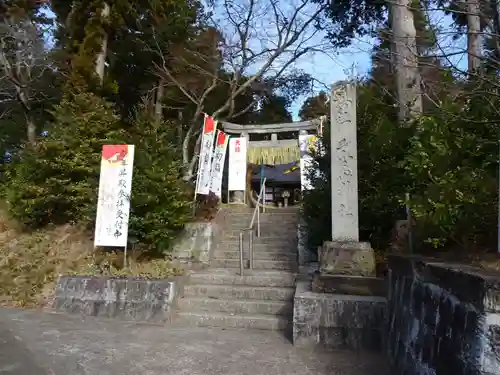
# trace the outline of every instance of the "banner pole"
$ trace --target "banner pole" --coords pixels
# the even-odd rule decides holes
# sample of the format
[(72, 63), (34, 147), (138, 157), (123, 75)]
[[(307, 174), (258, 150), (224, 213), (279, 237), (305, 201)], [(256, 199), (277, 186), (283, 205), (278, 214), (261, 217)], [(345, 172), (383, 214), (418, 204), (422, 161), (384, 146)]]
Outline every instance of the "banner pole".
[[(200, 156), (203, 145), (203, 137), (206, 119), (207, 118), (207, 114), (203, 112), (201, 114), (205, 115), (204, 116), (204, 120), (202, 126), (201, 136), (202, 138), (200, 143), (200, 147), (198, 153), (198, 166), (196, 174), (196, 179), (194, 195), (193, 202), (193, 218), (196, 214), (196, 205), (197, 193), (199, 182), (200, 174), (201, 162), (201, 158)], [(192, 156), (196, 158), (196, 154)]]
[(123, 267), (126, 268), (127, 268), (127, 245), (125, 245), (124, 250), (124, 260)]

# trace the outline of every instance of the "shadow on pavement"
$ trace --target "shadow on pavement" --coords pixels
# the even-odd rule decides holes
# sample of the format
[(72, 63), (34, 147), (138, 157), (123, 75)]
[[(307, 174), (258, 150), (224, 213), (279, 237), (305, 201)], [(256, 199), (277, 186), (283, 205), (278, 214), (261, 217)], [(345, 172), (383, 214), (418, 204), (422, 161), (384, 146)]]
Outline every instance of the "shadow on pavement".
[(3, 323), (0, 323), (0, 374), (17, 375), (48, 375), (49, 373), (39, 366), (34, 359), (34, 355), (26, 348), (21, 339), (16, 337)]

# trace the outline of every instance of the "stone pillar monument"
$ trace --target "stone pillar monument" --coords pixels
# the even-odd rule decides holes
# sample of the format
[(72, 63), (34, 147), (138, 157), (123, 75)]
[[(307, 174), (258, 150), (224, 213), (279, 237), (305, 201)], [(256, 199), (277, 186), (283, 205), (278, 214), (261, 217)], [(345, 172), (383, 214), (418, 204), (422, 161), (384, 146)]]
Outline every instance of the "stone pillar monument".
[(341, 82), (333, 85), (331, 95), (331, 127), (330, 131), (331, 145), (331, 190), (332, 198), (331, 202), (332, 220), (332, 241), (341, 241), (359, 242), (358, 209), (357, 138), (356, 115), (356, 88), (353, 84)]
[(356, 110), (356, 88), (354, 83), (340, 82), (332, 85), (331, 100), (331, 127), (330, 131), (331, 143), (331, 184), (332, 242), (325, 242), (319, 253), (320, 261), (320, 274), (326, 274), (361, 276), (373, 276), (375, 272), (375, 265), (373, 251), (369, 243), (359, 241), (358, 206), (357, 139)]

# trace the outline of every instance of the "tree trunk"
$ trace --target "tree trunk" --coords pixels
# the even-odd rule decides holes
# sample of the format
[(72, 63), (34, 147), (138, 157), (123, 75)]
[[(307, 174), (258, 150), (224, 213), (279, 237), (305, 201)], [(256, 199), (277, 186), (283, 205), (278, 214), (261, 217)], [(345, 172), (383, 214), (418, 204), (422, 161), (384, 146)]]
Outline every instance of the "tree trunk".
[(422, 113), (421, 77), (419, 69), (416, 35), (416, 31), (413, 14), (410, 8), (411, 4), (411, 0), (395, 0), (391, 5), (391, 22), (393, 37), (393, 54), (395, 66), (396, 84), (397, 97), (399, 108), (399, 122), (403, 126), (411, 119)]
[(498, 66), (498, 62), (500, 57), (500, 0), (491, 0), (490, 5), (491, 3), (491, 8), (493, 12), (493, 25), (492, 36), (491, 36), (494, 40), (495, 49), (495, 53), (493, 57), (493, 62), (495, 66)]
[[(22, 83), (26, 83), (31, 75), (31, 70), (24, 59), (22, 54), (25, 46), (29, 44), (29, 42), (25, 40), (18, 40), (16, 47), (15, 74), (13, 74), (16, 78), (14, 83), (16, 91), (17, 98), (23, 109), (26, 120), (26, 134), (29, 144), (33, 145), (36, 141), (36, 126), (31, 115), (31, 109), (28, 86)], [(12, 19), (11, 24), (16, 23)]]
[(179, 123), (177, 127), (177, 131), (178, 141), (179, 145), (182, 145), (183, 135), (183, 128), (182, 124), (183, 120), (183, 114), (181, 110), (179, 110), (178, 113), (178, 119)]
[(31, 115), (28, 113), (26, 116), (27, 136), (29, 144), (33, 145), (36, 141), (36, 126)]
[(18, 85), (15, 85), (16, 92), (18, 101), (23, 109), (26, 120), (26, 133), (29, 144), (34, 144), (36, 141), (36, 125), (32, 116), (31, 112), (31, 108), (28, 96), (26, 92), (27, 89), (22, 87)]
[(157, 122), (161, 122), (163, 117), (163, 109), (164, 89), (164, 81), (165, 80), (161, 79), (158, 84), (157, 91), (156, 89), (155, 110), (155, 118)]
[[(96, 68), (95, 66), (96, 73), (99, 78), (101, 86), (104, 80), (105, 64), (107, 53), (107, 47), (108, 37), (106, 33), (105, 33), (102, 39), (101, 44), (101, 51), (98, 55), (96, 61)], [(104, 6), (101, 15), (103, 19), (109, 18), (110, 13), (110, 9), (108, 4), (104, 2)]]
[(480, 29), (481, 25), (480, 18), (480, 5), (479, 0), (466, 0), (467, 10), (467, 23), (468, 31), (467, 35), (468, 47), (468, 70), (470, 74), (476, 72), (480, 69), (481, 61), (481, 46)]

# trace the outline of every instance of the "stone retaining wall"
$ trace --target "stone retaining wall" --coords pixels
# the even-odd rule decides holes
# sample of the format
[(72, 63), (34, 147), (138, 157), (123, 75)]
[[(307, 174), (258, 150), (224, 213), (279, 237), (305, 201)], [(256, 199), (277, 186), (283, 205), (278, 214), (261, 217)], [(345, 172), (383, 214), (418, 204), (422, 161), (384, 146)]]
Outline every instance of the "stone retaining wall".
[(303, 218), (301, 218), (299, 224), (297, 224), (297, 258), (299, 269), (305, 269), (300, 273), (306, 273), (306, 269), (308, 265), (313, 262), (317, 261), (317, 256), (316, 252), (308, 248), (307, 243), (307, 227), (305, 223)]
[(184, 277), (177, 277), (167, 280), (118, 279), (106, 277), (96, 277), (62, 276), (58, 281), (55, 291), (55, 298), (52, 306), (54, 310), (68, 313), (148, 322), (164, 322), (169, 321), (177, 305), (178, 298), (183, 295)]
[(500, 374), (500, 277), (470, 266), (445, 264), (437, 261), (416, 257), (389, 256), (388, 332), (388, 343), (387, 348), (392, 374), (452, 375)]
[(298, 281), (294, 301), (293, 326), (293, 342), (296, 347), (308, 347), (321, 346), (333, 349), (341, 348), (352, 349), (365, 349), (382, 351), (386, 301), (385, 297), (348, 295), (312, 292), (311, 281)]
[(197, 262), (208, 265), (212, 257), (215, 250), (219, 244), (221, 235), (226, 218), (227, 210), (221, 207), (212, 221), (206, 222), (200, 222), (188, 223), (185, 227), (184, 231), (176, 242), (173, 248), (173, 258), (182, 262)]

